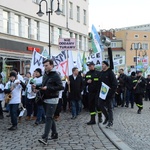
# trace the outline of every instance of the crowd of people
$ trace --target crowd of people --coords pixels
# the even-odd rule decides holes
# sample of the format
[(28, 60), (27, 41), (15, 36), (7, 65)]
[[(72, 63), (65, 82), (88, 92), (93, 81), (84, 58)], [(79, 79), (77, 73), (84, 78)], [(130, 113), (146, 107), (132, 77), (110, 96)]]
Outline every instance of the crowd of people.
[[(96, 113), (98, 117), (98, 123), (103, 123), (108, 128), (113, 127), (113, 107), (129, 107), (130, 103), (132, 108), (134, 108), (134, 104), (135, 102), (138, 108), (137, 114), (141, 114), (141, 110), (143, 109), (143, 97), (146, 100), (150, 99), (150, 75), (148, 75), (147, 79), (144, 78), (141, 71), (136, 72), (132, 72), (131, 75), (126, 75), (123, 69), (118, 70), (120, 75), (116, 76), (110, 67), (107, 61), (102, 61), (102, 70), (100, 71), (96, 70), (94, 62), (88, 62), (87, 65), (89, 70), (86, 74), (80, 73), (77, 67), (72, 68), (72, 74), (68, 77), (61, 77), (60, 73), (55, 71), (53, 61), (48, 59), (42, 63), (45, 69), (44, 74), (40, 68), (35, 68), (33, 75), (28, 71), (25, 76), (21, 76), (15, 67), (10, 73), (8, 82), (5, 85), (2, 81), (2, 77), (0, 74), (0, 119), (4, 119), (3, 111), (7, 111), (9, 112), (8, 118), (10, 115), (12, 126), (7, 129), (10, 130), (17, 130), (18, 122), (22, 122), (22, 117), (23, 116), (19, 115), (22, 110), (26, 110), (26, 114), (25, 119), (27, 121), (31, 120), (35, 120), (34, 125), (45, 124), (44, 132), (41, 139), (38, 141), (46, 145), (50, 131), (51, 131), (51, 139), (57, 139), (58, 135), (56, 126), (55, 121), (59, 120), (61, 111), (65, 112), (69, 110), (71, 116), (70, 119), (76, 119), (83, 109), (90, 112), (90, 119), (87, 123), (87, 125), (92, 125), (96, 124)], [(107, 85), (109, 89), (104, 100), (100, 95), (101, 91), (105, 93), (107, 91), (103, 84), (103, 83)], [(5, 110), (2, 107), (2, 101), (5, 100)], [(102, 119), (102, 114), (104, 115), (105, 119)]]

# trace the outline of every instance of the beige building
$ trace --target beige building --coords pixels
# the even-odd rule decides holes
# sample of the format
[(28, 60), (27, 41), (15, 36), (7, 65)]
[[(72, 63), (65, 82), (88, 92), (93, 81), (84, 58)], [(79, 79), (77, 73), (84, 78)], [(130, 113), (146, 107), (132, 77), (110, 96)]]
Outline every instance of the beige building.
[[(123, 49), (125, 50), (126, 58), (125, 60), (127, 68), (128, 67), (137, 68), (135, 67), (138, 63), (138, 60), (144, 60), (145, 58), (145, 65), (146, 65), (150, 64), (149, 63), (148, 59), (150, 55), (150, 46), (149, 48), (150, 42), (150, 31), (134, 30), (129, 30), (123, 29), (121, 30), (117, 30), (115, 36), (116, 34), (117, 39), (121, 39), (123, 43)], [(143, 66), (145, 67), (147, 66)]]

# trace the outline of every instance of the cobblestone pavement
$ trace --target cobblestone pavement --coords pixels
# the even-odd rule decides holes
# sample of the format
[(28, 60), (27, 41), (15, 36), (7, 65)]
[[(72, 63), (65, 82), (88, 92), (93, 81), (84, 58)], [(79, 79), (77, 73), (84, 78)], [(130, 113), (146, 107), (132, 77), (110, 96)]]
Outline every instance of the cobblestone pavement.
[(123, 108), (121, 107), (115, 108), (114, 113), (114, 125), (113, 129), (112, 129), (117, 136), (119, 138), (122, 140), (134, 150), (150, 150), (150, 111), (149, 106), (150, 108), (150, 102), (148, 101), (144, 101), (144, 109), (142, 110), (142, 114), (137, 114), (137, 108), (138, 107), (134, 106), (134, 109), (128, 108)]
[(7, 128), (10, 124), (10, 118), (5, 117), (3, 120), (0, 120), (0, 150), (87, 150), (117, 150), (117, 149), (106, 137), (101, 131), (98, 126), (97, 124), (92, 126), (88, 126), (85, 124), (89, 119), (89, 113), (85, 112), (82, 112), (75, 120), (71, 120), (71, 115), (68, 113), (63, 113), (62, 112), (60, 121), (57, 121), (57, 127), (59, 135), (59, 140), (55, 141), (49, 141), (48, 145), (47, 146), (43, 146), (42, 144), (38, 142), (38, 139), (42, 137), (41, 136), (43, 132), (44, 125), (42, 124), (37, 126), (33, 126), (34, 122), (35, 121), (25, 121), (23, 118), (22, 123), (21, 122), (18, 126), (18, 130), (14, 131), (8, 131)]

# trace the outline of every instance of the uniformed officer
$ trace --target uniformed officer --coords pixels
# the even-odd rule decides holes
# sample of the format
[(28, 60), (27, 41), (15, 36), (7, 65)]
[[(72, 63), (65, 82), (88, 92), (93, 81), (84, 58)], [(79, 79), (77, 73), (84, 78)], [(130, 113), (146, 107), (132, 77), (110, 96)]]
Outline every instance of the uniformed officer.
[(100, 84), (99, 85), (99, 80), (100, 72), (96, 70), (95, 69), (95, 64), (92, 62), (88, 62), (87, 65), (89, 69), (90, 70), (86, 73), (85, 78), (85, 83), (87, 87), (88, 97), (88, 101), (90, 114), (91, 118), (89, 122), (87, 122), (87, 125), (91, 125), (96, 124), (95, 117), (96, 113), (98, 113), (98, 120), (100, 124), (102, 121), (102, 115), (100, 109), (98, 107), (98, 91)]

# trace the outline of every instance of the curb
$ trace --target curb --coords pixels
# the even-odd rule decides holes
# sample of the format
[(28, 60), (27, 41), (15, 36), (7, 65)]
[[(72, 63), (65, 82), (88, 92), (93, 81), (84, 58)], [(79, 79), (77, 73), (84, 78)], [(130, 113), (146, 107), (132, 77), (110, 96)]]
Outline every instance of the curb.
[(98, 125), (101, 130), (112, 143), (120, 150), (133, 150), (131, 148), (120, 139), (114, 134), (115, 133), (111, 131), (113, 130), (106, 128), (104, 128), (106, 127), (100, 124), (98, 124)]

